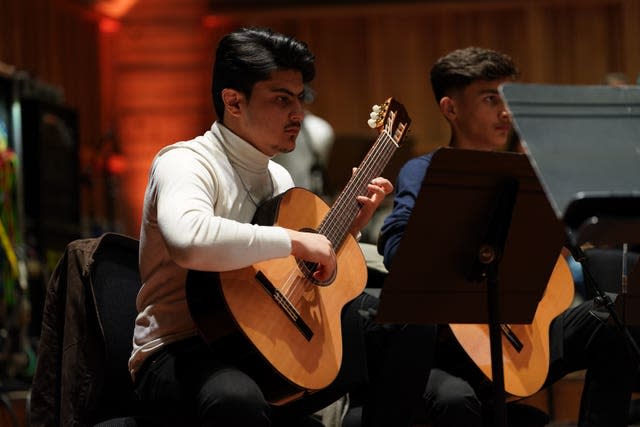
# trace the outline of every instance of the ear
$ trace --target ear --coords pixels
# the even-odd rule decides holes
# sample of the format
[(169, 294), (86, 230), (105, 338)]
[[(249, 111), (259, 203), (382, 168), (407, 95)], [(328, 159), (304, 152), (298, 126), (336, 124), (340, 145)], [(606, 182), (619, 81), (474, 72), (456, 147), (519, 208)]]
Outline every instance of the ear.
[(439, 105), (441, 113), (445, 116), (446, 119), (450, 121), (454, 119), (457, 113), (455, 101), (451, 98), (447, 96), (441, 98)]
[(225, 109), (230, 115), (237, 116), (240, 112), (240, 104), (243, 97), (242, 93), (234, 89), (227, 88), (223, 89), (221, 94)]

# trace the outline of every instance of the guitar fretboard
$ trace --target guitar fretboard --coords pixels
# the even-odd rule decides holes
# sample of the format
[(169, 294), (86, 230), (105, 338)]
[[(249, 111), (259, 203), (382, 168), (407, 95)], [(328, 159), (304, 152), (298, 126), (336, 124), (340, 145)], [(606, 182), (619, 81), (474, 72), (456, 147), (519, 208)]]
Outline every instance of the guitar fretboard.
[(340, 247), (360, 209), (356, 196), (365, 196), (368, 192), (368, 185), (372, 179), (379, 176), (398, 147), (396, 140), (385, 130), (380, 133), (375, 143), (371, 148), (343, 190), (340, 194), (319, 226), (318, 231), (329, 239), (336, 250)]

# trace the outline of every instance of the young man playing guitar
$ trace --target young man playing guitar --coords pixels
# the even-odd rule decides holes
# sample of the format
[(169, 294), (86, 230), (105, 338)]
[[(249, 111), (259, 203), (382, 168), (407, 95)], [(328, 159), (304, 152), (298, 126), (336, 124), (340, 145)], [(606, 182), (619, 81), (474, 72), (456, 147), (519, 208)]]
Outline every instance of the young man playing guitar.
[[(260, 204), (290, 189), (294, 184), (285, 169), (270, 159), (277, 154), (294, 150), (304, 113), (304, 87), (315, 77), (314, 56), (303, 42), (265, 29), (241, 29), (224, 36), (217, 49), (212, 82), (213, 100), (218, 119), (204, 135), (163, 148), (154, 159), (145, 196), (140, 242), (140, 271), (143, 284), (137, 299), (138, 311), (129, 366), (142, 402), (156, 415), (166, 415), (167, 425), (185, 425), (185, 419), (204, 426), (237, 426), (302, 425), (299, 418), (311, 414), (346, 394), (364, 390), (364, 425), (410, 426), (413, 410), (422, 396), (429, 372), (435, 334), (434, 327), (375, 324), (367, 314), (377, 307), (377, 300), (365, 294), (314, 304), (359, 258), (342, 261), (342, 243), (313, 230), (253, 224), (252, 219)], [(193, 271), (216, 272), (211, 283), (199, 284), (208, 290), (222, 286), (227, 307), (238, 306), (246, 312), (233, 319), (242, 331), (225, 329), (231, 322), (221, 320), (201, 325), (190, 308), (209, 304), (200, 298), (190, 302), (185, 288)], [(344, 237), (350, 243), (393, 187), (387, 179), (373, 176), (362, 183), (364, 191), (348, 200), (358, 207)], [(272, 381), (261, 382), (255, 361), (263, 361), (263, 356), (275, 365), (286, 359), (285, 365), (300, 364), (287, 380), (297, 384), (300, 371), (309, 371), (313, 386), (301, 386), (298, 394), (277, 393), (272, 401), (267, 395)], [(277, 274), (270, 274), (266, 263), (291, 259), (295, 268), (285, 280), (288, 289), (276, 287)], [(293, 346), (321, 341), (317, 352), (293, 351)], [(314, 327), (326, 323), (338, 324), (338, 337), (327, 337), (327, 331)], [(296, 217), (316, 204), (308, 196), (306, 206), (294, 206), (289, 216)], [(335, 359), (328, 376), (321, 362), (327, 353)], [(293, 296), (287, 291), (301, 281), (307, 287)], [(252, 298), (263, 299), (274, 307), (253, 306)], [(255, 349), (272, 346), (276, 354), (259, 354)], [(328, 378), (313, 384), (315, 372)], [(286, 319), (284, 325), (268, 326), (280, 318)], [(201, 329), (207, 329), (207, 337), (216, 337), (205, 342)], [(291, 330), (291, 337), (278, 335), (284, 330)], [(332, 309), (337, 319), (325, 318)], [(349, 287), (350, 283), (340, 283), (338, 290)], [(245, 280), (237, 280), (247, 271), (251, 272)], [(297, 302), (310, 309), (297, 310)], [(241, 292), (251, 290), (246, 299)], [(263, 336), (252, 335), (267, 330)]]
[[(590, 300), (570, 309), (567, 301), (566, 309), (550, 320), (549, 333), (549, 366), (544, 369), (541, 381), (548, 386), (570, 372), (587, 369), (585, 384), (580, 407), (579, 426), (621, 427), (626, 426), (633, 380), (637, 369), (637, 364), (623, 334), (607, 320), (606, 310), (599, 308)], [(450, 146), (455, 148), (492, 151), (506, 149), (512, 130), (510, 116), (498, 92), (499, 85), (514, 80), (519, 72), (509, 56), (490, 50), (471, 47), (453, 51), (438, 60), (432, 68), (430, 76), (433, 91), (441, 112), (450, 125), (451, 133)], [(486, 404), (491, 396), (491, 385), (487, 378), (464, 352), (451, 333), (454, 325), (440, 327), (438, 355), (428, 383), (426, 398), (432, 424), (436, 427), (451, 426), (483, 426), (483, 415), (490, 411), (490, 404)], [(400, 172), (395, 187), (394, 207), (392, 213), (385, 219), (378, 244), (386, 265), (389, 269), (403, 235), (433, 154), (429, 153), (409, 161)], [(573, 283), (569, 278), (565, 286), (572, 287)]]

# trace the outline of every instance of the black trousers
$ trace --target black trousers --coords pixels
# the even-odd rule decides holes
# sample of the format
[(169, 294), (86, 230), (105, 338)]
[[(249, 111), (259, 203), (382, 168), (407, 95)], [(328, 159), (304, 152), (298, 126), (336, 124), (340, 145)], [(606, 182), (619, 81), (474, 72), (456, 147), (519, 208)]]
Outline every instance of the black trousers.
[[(183, 426), (187, 418), (196, 425), (219, 426), (303, 426), (302, 419), (349, 393), (353, 401), (363, 404), (363, 426), (410, 426), (415, 412), (423, 406), (421, 402), (432, 362), (435, 337), (435, 326), (378, 324), (374, 319), (379, 299), (364, 293), (344, 307), (342, 314), (343, 344), (343, 361), (336, 380), (327, 388), (286, 405), (275, 407), (268, 404), (259, 387), (252, 377), (250, 363), (256, 355), (251, 346), (238, 336), (227, 338), (209, 348), (199, 337), (173, 344), (155, 354), (144, 364), (136, 379), (136, 390), (148, 412), (165, 419), (168, 425), (179, 421)], [(177, 421), (172, 414), (179, 414)]]
[[(569, 373), (586, 369), (585, 383), (581, 399), (579, 421), (579, 427), (626, 427), (632, 389), (638, 368), (638, 362), (625, 335), (609, 320), (608, 312), (590, 300), (566, 311), (554, 319), (550, 327), (550, 367), (544, 387), (550, 386)], [(492, 385), (467, 356), (452, 336), (445, 333), (440, 339), (436, 367), (427, 387), (426, 398), (430, 419), (435, 427), (490, 425), (492, 418), (491, 409)], [(631, 327), (631, 336), (638, 337), (637, 328)]]
[[(567, 374), (579, 370), (586, 369), (585, 382), (580, 404), (579, 427), (626, 427), (628, 423), (630, 401), (638, 367), (638, 360), (627, 337), (611, 320), (606, 309), (595, 304), (593, 300), (589, 300), (566, 311), (555, 319), (551, 326), (551, 363), (545, 386), (553, 384)], [(637, 327), (629, 325), (629, 333), (636, 341), (639, 335)]]

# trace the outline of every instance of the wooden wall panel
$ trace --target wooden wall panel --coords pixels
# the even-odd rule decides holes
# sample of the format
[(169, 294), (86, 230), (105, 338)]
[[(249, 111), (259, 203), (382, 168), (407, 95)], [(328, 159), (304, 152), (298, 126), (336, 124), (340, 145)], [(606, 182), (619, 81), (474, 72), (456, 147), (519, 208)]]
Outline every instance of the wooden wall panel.
[(606, 73), (610, 71), (616, 71), (624, 65), (615, 60), (616, 53), (620, 48), (615, 43), (620, 37), (620, 25), (612, 25), (611, 20), (607, 18), (613, 15), (619, 17), (615, 21), (620, 22), (619, 7), (615, 5), (601, 4), (587, 4), (579, 6), (572, 5), (567, 7), (560, 6), (556, 7), (551, 6), (542, 10), (544, 17), (543, 27), (539, 30), (550, 36), (546, 40), (546, 48), (550, 54), (546, 63), (548, 67), (544, 76), (531, 76), (532, 82), (541, 80), (564, 84), (597, 84), (602, 82)]
[[(358, 127), (363, 128), (366, 124), (369, 114), (371, 103), (378, 98), (369, 93), (371, 75), (366, 68), (371, 61), (370, 53), (367, 49), (367, 35), (364, 30), (364, 18), (340, 18), (335, 20), (321, 22), (315, 21), (314, 31), (310, 35), (310, 39), (306, 41), (317, 57), (317, 77), (312, 86), (323, 89), (317, 91), (317, 105), (334, 112), (332, 124), (338, 128), (348, 131)], [(307, 26), (300, 23), (301, 28)], [(343, 41), (349, 39), (349, 44)], [(353, 102), (357, 100), (366, 102)]]
[(277, 11), (243, 12), (232, 16), (244, 25), (260, 25), (291, 33), (307, 41), (318, 58), (318, 76), (314, 84), (319, 96), (311, 110), (332, 122), (338, 134), (362, 134), (367, 131), (358, 120), (370, 105), (370, 98), (378, 99), (392, 93), (405, 104), (414, 118), (412, 134), (416, 140), (416, 154), (448, 142), (448, 127), (437, 111), (428, 82), (429, 67), (438, 57), (453, 49), (471, 45), (493, 48), (510, 54), (521, 68), (521, 81), (530, 82), (572, 84), (599, 84), (609, 71), (623, 71), (630, 75), (637, 73), (638, 49), (638, 33), (630, 28), (638, 28), (638, 0), (567, 0), (563, 1), (541, 0), (542, 1), (436, 2), (422, 4), (333, 7)]
[(622, 63), (620, 67), (620, 71), (624, 71), (631, 83), (640, 84), (640, 12), (640, 0), (623, 2), (621, 6), (622, 23), (613, 22), (612, 25), (619, 25), (622, 31), (621, 40), (619, 44), (622, 57), (621, 59)]
[(145, 111), (149, 114), (166, 110), (187, 111), (192, 114), (208, 108), (211, 103), (206, 96), (209, 91), (210, 84), (208, 80), (202, 78), (204, 74), (201, 69), (187, 66), (162, 66), (155, 69), (151, 76), (145, 67), (132, 67), (119, 70), (121, 77), (117, 83), (116, 90), (119, 94), (117, 106), (120, 114), (127, 114), (131, 111), (138, 112)]
[(210, 91), (211, 69), (216, 30), (205, 27), (204, 19), (207, 9), (207, 0), (195, 0), (187, 2), (172, 0), (144, 0), (137, 3), (126, 16), (121, 19), (121, 26), (112, 43), (111, 63), (115, 96), (113, 100), (114, 117), (123, 153), (127, 160), (127, 171), (120, 177), (121, 205), (117, 214), (126, 233), (135, 236), (139, 233), (143, 197), (150, 163), (159, 149), (174, 142), (191, 138), (204, 132), (214, 120)]
[(150, 166), (154, 156), (162, 147), (181, 140), (189, 139), (204, 132), (203, 123), (210, 121), (211, 117), (203, 117), (187, 109), (176, 110), (132, 111), (121, 117), (120, 126), (120, 139), (127, 142), (122, 144), (122, 152), (127, 161), (125, 173), (120, 177), (121, 185), (120, 197), (116, 213), (121, 225), (133, 236), (138, 236), (143, 197)]
[[(502, 0), (482, 2), (465, 1), (363, 6), (336, 6), (250, 11), (213, 16), (228, 23), (228, 28), (239, 26), (265, 26), (298, 37), (308, 43), (317, 57), (316, 100), (309, 109), (330, 121), (341, 141), (353, 138), (373, 138), (365, 122), (371, 105), (393, 95), (404, 104), (413, 119), (410, 150), (416, 155), (448, 142), (449, 134), (448, 126), (439, 113), (428, 82), (429, 69), (436, 59), (452, 49), (472, 45), (494, 48), (510, 54), (519, 65), (524, 82), (598, 84), (608, 71), (622, 71), (630, 75), (637, 73), (637, 52), (632, 49), (638, 46), (637, 34), (638, 0), (567, 0), (511, 1)], [(184, 75), (196, 81), (198, 72), (204, 73), (200, 81), (209, 81), (211, 68), (195, 65), (199, 39), (192, 25), (196, 17), (187, 18), (182, 10), (176, 23), (169, 25), (163, 16), (176, 5), (176, 0), (147, 0), (139, 3), (134, 17), (126, 17), (120, 56), (120, 90), (135, 90), (140, 99), (127, 99), (120, 119), (127, 115), (125, 105), (137, 111), (144, 109), (159, 115), (171, 106), (164, 97), (166, 92), (185, 92), (174, 101), (186, 109), (189, 105), (205, 119), (203, 107), (210, 102), (208, 90), (198, 94), (201, 83), (170, 82), (171, 78), (180, 78), (181, 69), (161, 72), (167, 61), (193, 65)], [(174, 89), (160, 90), (156, 97), (149, 95), (155, 86), (145, 78), (152, 78)], [(201, 61), (210, 61), (215, 43), (210, 39), (212, 48), (202, 53)], [(132, 64), (149, 66), (134, 75)], [(184, 47), (192, 42), (196, 48)], [(173, 32), (164, 34), (169, 27)]]
[[(338, 136), (368, 138), (372, 136), (365, 123), (371, 104), (391, 95), (401, 100), (413, 118), (411, 149), (416, 155), (448, 142), (448, 126), (439, 114), (428, 84), (429, 66), (446, 51), (473, 44), (498, 49), (510, 54), (518, 62), (524, 82), (575, 84), (600, 84), (607, 72), (622, 71), (634, 83), (640, 70), (640, 0), (547, 0), (435, 1), (409, 3), (252, 10), (217, 15), (209, 8), (207, 0), (139, 0), (127, 14), (117, 19), (116, 30), (97, 32), (103, 17), (71, 5), (72, 0), (22, 0), (0, 0), (0, 60), (34, 72), (45, 80), (64, 87), (68, 101), (80, 109), (83, 146), (89, 154), (102, 134), (112, 129), (125, 152), (135, 152), (136, 169), (123, 176), (121, 193), (140, 193), (138, 173), (147, 174), (139, 159), (148, 159), (160, 145), (196, 135), (208, 127), (214, 118), (209, 89), (212, 57), (217, 40), (227, 31), (242, 25), (268, 26), (305, 40), (317, 55), (316, 102), (309, 108), (332, 123)], [(146, 123), (163, 122), (147, 134), (136, 127), (142, 119)], [(124, 230), (137, 235), (138, 225), (134, 219)], [(140, 206), (123, 206), (123, 210), (138, 211)]]
[[(14, 67), (21, 75), (59, 89), (63, 94), (65, 105), (78, 110), (79, 120), (80, 170), (91, 172), (91, 163), (103, 132), (101, 125), (100, 76), (98, 42), (98, 23), (100, 18), (88, 10), (74, 7), (64, 0), (0, 0), (0, 61)], [(85, 220), (96, 210), (94, 204), (95, 199), (88, 193), (83, 193), (81, 200), (82, 215)], [(90, 175), (88, 182), (94, 185), (93, 191), (104, 193), (104, 188), (98, 185), (98, 177)], [(100, 215), (102, 208), (98, 202), (97, 210)]]
[(148, 25), (143, 22), (125, 23), (119, 32), (115, 49), (117, 53), (119, 67), (128, 64), (155, 64), (158, 68), (175, 66), (181, 64), (192, 64), (204, 61), (208, 63), (212, 62), (211, 42), (198, 19), (191, 22), (179, 22), (169, 26), (163, 25)]

